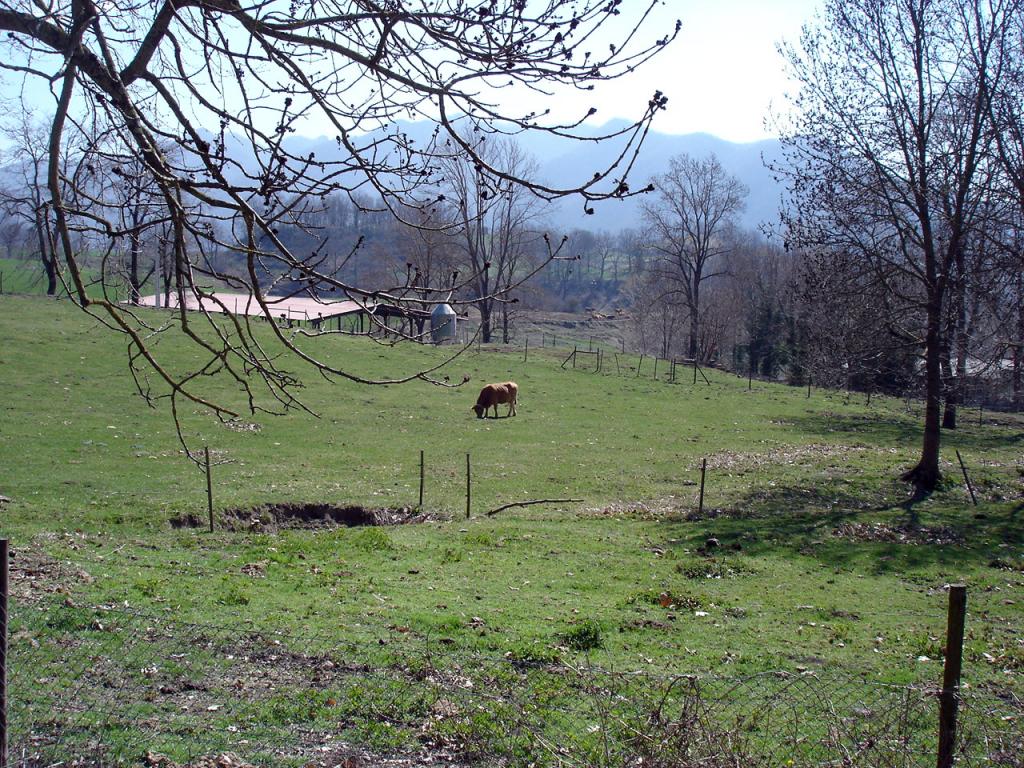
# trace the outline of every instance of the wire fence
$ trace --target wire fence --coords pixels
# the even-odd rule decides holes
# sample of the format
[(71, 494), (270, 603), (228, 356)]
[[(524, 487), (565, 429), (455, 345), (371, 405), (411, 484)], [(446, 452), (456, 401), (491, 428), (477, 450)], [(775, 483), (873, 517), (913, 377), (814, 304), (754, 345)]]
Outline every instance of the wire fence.
[[(556, 658), (500, 657), (452, 652), (441, 639), (382, 646), (377, 654), (323, 635), (260, 632), (247, 625), (198, 625), (118, 606), (81, 607), (58, 597), (13, 606), (8, 662), (9, 766), (103, 765), (200, 766), (424, 766), (447, 765), (688, 768), (818, 766), (910, 767), (935, 765), (938, 733), (938, 690), (927, 685), (886, 685), (842, 672), (766, 673), (741, 678), (604, 669)], [(962, 691), (955, 765), (1020, 767), (1024, 758), (1024, 702), (1007, 692)]]

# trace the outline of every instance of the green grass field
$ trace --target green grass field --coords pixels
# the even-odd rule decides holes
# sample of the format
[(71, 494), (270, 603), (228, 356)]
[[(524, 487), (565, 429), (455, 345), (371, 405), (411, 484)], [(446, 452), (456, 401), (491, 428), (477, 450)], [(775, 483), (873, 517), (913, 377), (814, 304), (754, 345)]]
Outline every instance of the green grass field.
[(29, 260), (6, 258), (0, 258), (0, 288), (4, 294), (25, 294), (36, 295), (45, 294), (46, 282), (42, 267), (38, 260)]
[[(417, 383), (382, 387), (326, 382), (306, 371), (303, 399), (316, 413), (249, 419), (257, 428), (227, 427), (194, 407), (182, 414), (188, 445), (214, 453), (213, 494), (216, 514), (274, 503), (416, 507), (421, 449), (426, 455), (425, 523), (388, 527), (216, 531), (171, 527), (172, 517), (207, 514), (205, 476), (184, 457), (167, 408), (149, 408), (133, 390), (123, 341), (65, 302), (0, 295), (0, 467), (0, 526), (21, 561), (62, 562), (64, 577), (50, 590), (14, 583), (15, 600), (58, 606), (124, 605), (194, 624), (242, 625), (262, 633), (331, 638), (373, 664), (387, 665), (396, 652), (431, 647), (443, 655), (588, 663), (604, 668), (745, 676), (766, 671), (837, 671), (880, 683), (939, 682), (947, 583), (964, 582), (970, 587), (964, 679), (975, 689), (1020, 699), (1024, 654), (1024, 419), (1005, 414), (963, 414), (961, 429), (944, 435), (945, 481), (933, 496), (912, 506), (898, 475), (918, 456), (920, 406), (883, 398), (790, 388), (709, 371), (710, 385), (668, 382), (606, 364), (603, 374), (559, 369), (564, 351), (490, 348), (465, 353), (446, 370), (453, 381), (472, 379), (458, 390)], [(441, 357), (437, 350), (339, 337), (325, 341), (325, 355), (362, 375), (404, 374)], [(470, 409), (481, 383), (512, 378), (521, 385), (518, 417), (477, 420)], [(572, 497), (584, 502), (513, 508), (489, 518), (484, 512), (512, 501)], [(179, 369), (193, 361), (192, 351), (169, 337), (158, 348)], [(953, 450), (963, 454), (980, 497), (972, 507)], [(465, 454), (472, 456), (472, 518), (465, 519)], [(241, 405), (228, 382), (209, 381), (204, 391)], [(696, 514), (701, 460), (707, 461), (704, 513)], [(24, 629), (38, 641), (56, 630), (45, 624)]]

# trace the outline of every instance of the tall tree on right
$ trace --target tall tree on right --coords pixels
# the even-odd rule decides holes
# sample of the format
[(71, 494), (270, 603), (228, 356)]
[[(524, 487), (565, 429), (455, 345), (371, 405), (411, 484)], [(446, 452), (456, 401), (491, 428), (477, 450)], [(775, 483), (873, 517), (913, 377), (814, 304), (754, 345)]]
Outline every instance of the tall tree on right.
[(1001, 272), (1004, 282), (996, 312), (1004, 332), (1004, 343), (1011, 357), (1013, 401), (1015, 408), (1024, 407), (1024, 249), (1021, 242), (1024, 217), (1024, 14), (1018, 13), (1012, 22), (1011, 32), (1003, 38), (1003, 58), (1008, 68), (999, 82), (992, 84), (990, 104), (1000, 166), (1005, 176), (1007, 195), (1016, 208), (1016, 220), (1011, 222), (1004, 239), (1002, 256), (1003, 268)]
[(940, 478), (939, 457), (941, 425), (943, 329), (955, 270), (984, 211), (992, 174), (987, 172), (992, 136), (988, 95), (1003, 72), (1004, 40), (1020, 11), (1019, 0), (827, 0), (820, 19), (804, 28), (799, 43), (782, 47), (791, 75), (800, 86), (783, 130), (786, 161), (776, 169), (788, 179), (789, 198), (784, 218), (790, 245), (858, 260), (893, 311), (894, 336), (915, 341), (922, 353), (926, 401), (921, 459), (902, 476), (921, 492), (933, 491)]

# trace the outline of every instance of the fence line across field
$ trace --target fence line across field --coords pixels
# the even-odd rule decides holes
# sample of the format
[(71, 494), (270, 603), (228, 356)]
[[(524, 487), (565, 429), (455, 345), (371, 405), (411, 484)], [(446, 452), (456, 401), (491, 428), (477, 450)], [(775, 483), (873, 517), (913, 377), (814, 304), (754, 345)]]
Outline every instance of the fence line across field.
[[(657, 757), (674, 765), (825, 766), (898, 766), (1016, 766), (1024, 748), (1021, 725), (1024, 702), (960, 690), (947, 663), (944, 684), (885, 685), (843, 672), (769, 672), (741, 677), (605, 669), (572, 659), (449, 652), (443, 643), (412, 637), (401, 647), (386, 645), (372, 655), (339, 638), (321, 634), (255, 631), (249, 624), (192, 624), (119, 606), (79, 607), (56, 596), (15, 605), (9, 616), (13, 642), (7, 660), (10, 746), (5, 767), (29, 768), (74, 759), (76, 765), (102, 765), (122, 760), (158, 765), (164, 752), (189, 761), (228, 750), (260, 766), (348, 751), (378, 749), (444, 753), (448, 764), (459, 764), (459, 756), (486, 756), (492, 765), (546, 764), (589, 766), (638, 765)], [(952, 645), (964, 593), (951, 588), (948, 645)]]
[[(62, 556), (52, 562), (52, 567), (68, 578), (81, 577), (83, 570), (90, 578), (101, 575), (107, 579), (114, 574), (147, 571), (167, 571), (167, 563), (136, 560), (116, 561), (109, 552), (88, 553), (75, 550), (73, 558)], [(773, 620), (790, 619), (795, 628), (811, 620), (819, 621), (839, 608), (831, 602), (818, 605), (798, 604), (783, 607), (769, 606), (758, 603), (747, 603), (743, 606), (744, 618)], [(923, 608), (913, 611), (897, 611), (872, 609), (870, 618), (900, 618), (906, 622), (929, 627), (929, 631), (938, 634), (942, 619), (933, 609)], [(223, 577), (228, 570), (239, 571), (246, 563), (232, 558), (219, 565), (202, 565), (192, 561), (178, 565), (191, 576), (212, 578)], [(706, 579), (713, 580), (719, 575), (710, 566)], [(243, 622), (242, 626), (250, 627), (251, 622)], [(862, 618), (868, 618), (865, 614), (856, 614)]]

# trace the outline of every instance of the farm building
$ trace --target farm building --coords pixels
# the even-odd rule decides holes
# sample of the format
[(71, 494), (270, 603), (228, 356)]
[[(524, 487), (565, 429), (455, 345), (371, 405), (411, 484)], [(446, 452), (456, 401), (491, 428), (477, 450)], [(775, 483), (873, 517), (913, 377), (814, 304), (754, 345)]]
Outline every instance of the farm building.
[[(335, 321), (339, 330), (344, 318), (351, 318), (354, 324), (357, 318), (359, 332), (372, 332), (373, 326), (365, 321), (371, 316), (383, 321), (386, 328), (393, 317), (416, 326), (410, 333), (419, 333), (429, 325), (432, 314), (429, 310), (368, 300), (364, 302), (349, 300), (332, 301), (306, 296), (265, 296), (264, 300), (270, 317), (288, 325), (301, 323), (319, 326)], [(251, 294), (211, 292), (199, 298), (190, 292), (186, 298), (186, 310), (214, 313), (230, 312), (234, 314), (255, 317), (265, 317), (267, 313)], [(167, 299), (159, 293), (140, 297), (139, 306), (178, 308), (178, 296), (172, 293)], [(453, 317), (455, 312), (448, 307)]]

